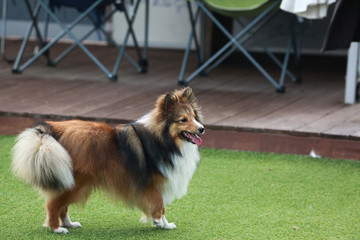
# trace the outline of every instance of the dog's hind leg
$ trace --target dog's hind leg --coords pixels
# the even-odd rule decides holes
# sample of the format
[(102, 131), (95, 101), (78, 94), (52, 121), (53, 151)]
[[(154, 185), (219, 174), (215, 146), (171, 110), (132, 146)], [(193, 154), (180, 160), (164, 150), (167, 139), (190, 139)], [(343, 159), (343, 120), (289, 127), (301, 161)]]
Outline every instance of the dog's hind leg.
[(47, 213), (47, 219), (45, 225), (49, 227), (53, 232), (65, 234), (69, 231), (64, 227), (72, 228), (76, 228), (81, 227), (81, 224), (77, 222), (71, 222), (68, 212), (68, 206), (72, 203), (81, 201), (85, 201), (91, 193), (91, 186), (86, 184), (88, 182), (77, 178), (76, 184), (74, 189), (67, 191), (63, 192), (56, 196), (50, 197), (46, 205)]
[(49, 200), (46, 205), (47, 215), (47, 217), (45, 225), (49, 227), (54, 233), (65, 234), (69, 233), (67, 229), (60, 226), (60, 215), (62, 215), (65, 207), (67, 205), (66, 201), (64, 204), (65, 196), (63, 196), (67, 194), (62, 194), (60, 195), (55, 197)]
[(71, 222), (70, 218), (68, 214), (68, 204), (72, 203), (73, 191), (67, 191), (49, 200), (46, 205), (47, 213), (47, 221), (45, 225), (49, 227), (54, 233), (67, 234), (68, 232), (69, 231), (65, 228), (76, 228), (81, 227), (81, 224), (77, 222)]

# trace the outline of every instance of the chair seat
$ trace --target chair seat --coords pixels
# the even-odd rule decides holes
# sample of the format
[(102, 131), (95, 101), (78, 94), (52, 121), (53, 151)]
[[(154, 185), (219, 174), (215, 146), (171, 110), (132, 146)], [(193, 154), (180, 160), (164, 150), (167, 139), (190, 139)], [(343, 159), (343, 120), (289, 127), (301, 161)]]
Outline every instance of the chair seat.
[(229, 17), (256, 17), (271, 5), (275, 0), (204, 0), (204, 3), (213, 11)]
[[(51, 0), (50, 3), (50, 7), (52, 8), (56, 6), (56, 7), (65, 6), (69, 7), (73, 7), (82, 12), (89, 8), (95, 1), (96, 0), (75, 0), (77, 1), (71, 0)], [(101, 4), (98, 5), (98, 7), (104, 7), (116, 1), (114, 0), (103, 0)]]

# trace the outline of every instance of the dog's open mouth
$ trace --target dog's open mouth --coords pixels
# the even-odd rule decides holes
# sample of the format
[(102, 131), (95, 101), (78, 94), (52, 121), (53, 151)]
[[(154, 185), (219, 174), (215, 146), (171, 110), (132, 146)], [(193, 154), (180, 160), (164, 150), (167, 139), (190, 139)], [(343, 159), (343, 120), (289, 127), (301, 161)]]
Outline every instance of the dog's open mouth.
[(202, 139), (196, 134), (195, 134), (188, 132), (185, 131), (181, 132), (182, 137), (189, 142), (190, 142), (197, 145), (201, 145), (202, 143)]

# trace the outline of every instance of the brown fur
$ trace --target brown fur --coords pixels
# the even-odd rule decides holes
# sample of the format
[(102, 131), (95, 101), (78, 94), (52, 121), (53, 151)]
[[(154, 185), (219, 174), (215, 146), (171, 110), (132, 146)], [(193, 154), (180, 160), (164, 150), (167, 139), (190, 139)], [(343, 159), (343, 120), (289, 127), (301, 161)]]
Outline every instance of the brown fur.
[[(91, 193), (92, 189), (97, 187), (101, 187), (116, 195), (121, 197), (127, 204), (132, 205), (136, 204), (143, 212), (155, 219), (159, 219), (163, 211), (163, 207), (161, 195), (158, 190), (161, 184), (164, 180), (161, 175), (154, 175), (148, 183), (146, 188), (142, 192), (138, 192), (131, 180), (130, 174), (125, 167), (121, 164), (116, 153), (115, 129), (103, 123), (98, 123), (75, 120), (70, 121), (60, 122), (46, 121), (50, 125), (56, 135), (60, 136), (58, 140), (61, 145), (68, 151), (73, 161), (73, 170), (75, 182), (75, 189), (67, 190), (49, 198), (46, 205), (49, 215), (48, 224), (51, 229), (56, 229), (60, 226), (59, 217), (63, 210), (68, 208), (69, 204), (80, 202), (85, 202)], [(65, 217), (64, 212), (60, 218)]]

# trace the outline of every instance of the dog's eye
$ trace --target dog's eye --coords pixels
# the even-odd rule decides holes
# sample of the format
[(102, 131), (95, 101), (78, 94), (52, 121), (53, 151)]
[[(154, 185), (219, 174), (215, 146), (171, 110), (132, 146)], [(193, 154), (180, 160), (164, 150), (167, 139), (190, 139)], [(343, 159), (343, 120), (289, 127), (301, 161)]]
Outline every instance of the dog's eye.
[(179, 120), (184, 123), (188, 121), (187, 120), (186, 118), (182, 118), (184, 119)]

